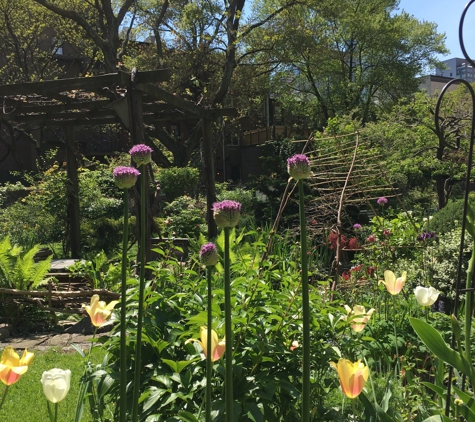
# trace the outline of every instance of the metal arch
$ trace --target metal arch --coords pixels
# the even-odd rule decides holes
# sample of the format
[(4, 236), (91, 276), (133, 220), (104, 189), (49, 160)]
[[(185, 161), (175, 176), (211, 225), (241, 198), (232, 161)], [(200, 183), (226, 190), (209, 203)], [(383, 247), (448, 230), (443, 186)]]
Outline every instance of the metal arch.
[[(468, 295), (473, 295), (473, 278), (471, 289), (461, 289), (460, 285), (462, 274), (462, 265), (463, 251), (465, 239), (466, 221), (468, 209), (468, 200), (470, 189), (471, 172), (473, 161), (473, 155), (475, 135), (475, 92), (471, 85), (466, 80), (460, 79), (453, 79), (444, 86), (437, 101), (434, 117), (436, 130), (440, 142), (450, 148), (455, 147), (445, 142), (439, 122), (440, 118), (440, 107), (444, 96), (450, 86), (454, 84), (461, 84), (465, 85), (472, 99), (472, 115), (469, 153), (467, 163), (467, 171), (465, 181), (464, 204), (463, 208), (462, 229), (459, 252), (455, 296), (455, 300), (453, 314), (457, 316), (459, 306), (460, 294), (463, 290)], [(469, 56), (465, 48), (463, 37), (463, 27), (467, 11), (475, 0), (470, 0), (466, 5), (462, 13), (459, 25), (459, 42), (465, 59), (475, 68), (475, 63)], [(450, 409), (451, 382), (449, 382), (447, 388), (447, 395), (445, 413), (449, 417)], [(455, 335), (452, 334), (451, 345), (453, 349), (455, 343)], [(452, 378), (453, 368), (449, 368), (449, 380)], [(455, 148), (459, 147), (458, 140)]]

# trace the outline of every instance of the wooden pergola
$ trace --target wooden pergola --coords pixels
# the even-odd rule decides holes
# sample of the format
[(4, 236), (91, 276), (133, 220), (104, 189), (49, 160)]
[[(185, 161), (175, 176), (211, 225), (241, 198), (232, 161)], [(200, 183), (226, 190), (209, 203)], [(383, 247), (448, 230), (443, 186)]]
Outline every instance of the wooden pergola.
[(71, 255), (75, 258), (79, 256), (80, 240), (77, 161), (73, 128), (83, 126), (121, 124), (129, 131), (133, 144), (147, 143), (144, 124), (162, 126), (166, 121), (191, 119), (202, 123), (203, 132), (202, 143), (202, 157), (207, 196), (207, 211), (208, 233), (210, 238), (216, 237), (217, 232), (211, 208), (216, 196), (214, 179), (213, 122), (224, 116), (237, 116), (237, 111), (232, 108), (208, 109), (183, 99), (156, 85), (169, 79), (169, 70), (159, 70), (139, 72), (134, 69), (130, 74), (122, 71), (97, 76), (15, 84), (0, 86), (0, 96), (3, 106), (0, 112), (0, 123), (28, 127), (64, 127), (68, 177), (71, 184), (71, 188), (68, 199), (68, 214), (70, 226)]

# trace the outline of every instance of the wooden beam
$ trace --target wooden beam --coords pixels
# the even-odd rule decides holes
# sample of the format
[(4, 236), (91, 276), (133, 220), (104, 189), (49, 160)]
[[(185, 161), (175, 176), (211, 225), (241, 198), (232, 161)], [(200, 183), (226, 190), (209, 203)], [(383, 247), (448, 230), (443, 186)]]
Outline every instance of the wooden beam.
[[(0, 86), (0, 96), (17, 95), (26, 95), (37, 94), (49, 97), (53, 93), (58, 93), (80, 89), (87, 91), (93, 91), (101, 90), (105, 87), (119, 86), (126, 86), (131, 76), (125, 72), (114, 73), (82, 78), (69, 78), (36, 82), (32, 82), (4, 85)], [(169, 80), (170, 74), (169, 70), (165, 69), (150, 71), (138, 73), (139, 80), (145, 83), (152, 82), (163, 82)]]
[(177, 108), (193, 114), (199, 118), (204, 118), (205, 114), (204, 109), (190, 101), (185, 100), (163, 89), (149, 83), (138, 83), (136, 86), (137, 89), (156, 99), (157, 100), (161, 100), (176, 107)]

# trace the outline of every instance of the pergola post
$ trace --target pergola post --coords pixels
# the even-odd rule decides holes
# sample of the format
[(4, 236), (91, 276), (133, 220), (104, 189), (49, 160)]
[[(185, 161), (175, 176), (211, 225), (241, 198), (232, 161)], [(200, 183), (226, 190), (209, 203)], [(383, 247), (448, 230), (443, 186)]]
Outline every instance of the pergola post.
[(69, 232), (71, 252), (71, 258), (80, 258), (80, 247), (81, 243), (80, 228), (80, 216), (79, 193), (78, 168), (74, 142), (74, 130), (73, 126), (67, 126), (65, 130), (66, 146), (67, 178), (67, 199), (68, 197), (67, 211), (69, 227)]
[(212, 120), (208, 118), (203, 118), (203, 141), (202, 158), (204, 173), (206, 190), (207, 206), (208, 239), (211, 240), (217, 237), (217, 228), (213, 216), (212, 206), (216, 199), (215, 177), (213, 145), (212, 139), (213, 137)]

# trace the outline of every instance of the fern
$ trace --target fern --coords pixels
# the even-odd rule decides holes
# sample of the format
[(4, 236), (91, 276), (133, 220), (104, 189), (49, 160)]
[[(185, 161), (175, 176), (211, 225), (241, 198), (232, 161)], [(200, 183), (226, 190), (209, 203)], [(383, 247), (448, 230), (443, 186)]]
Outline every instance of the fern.
[(41, 262), (35, 264), (34, 257), (40, 249), (38, 244), (22, 255), (22, 248), (17, 246), (12, 246), (8, 235), (0, 243), (0, 287), (24, 290), (36, 287), (48, 281), (46, 275), (50, 269), (52, 256)]

